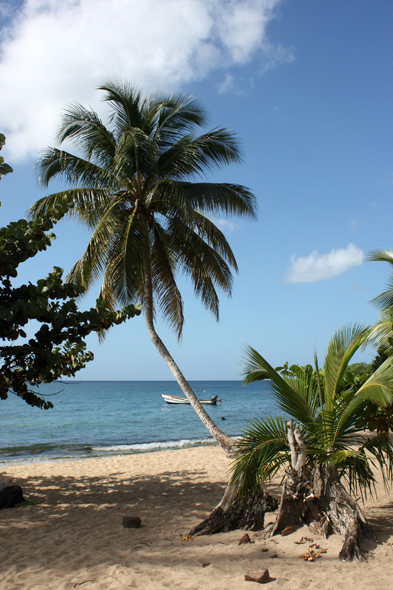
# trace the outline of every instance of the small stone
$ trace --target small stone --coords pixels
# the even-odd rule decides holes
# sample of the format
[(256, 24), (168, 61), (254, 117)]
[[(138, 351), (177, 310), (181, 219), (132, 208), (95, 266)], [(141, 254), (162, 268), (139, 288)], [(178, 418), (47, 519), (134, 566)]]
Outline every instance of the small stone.
[(255, 567), (250, 570), (244, 575), (245, 579), (245, 581), (250, 581), (260, 583), (266, 583), (270, 581), (270, 577), (268, 569), (263, 568), (259, 567)]
[(141, 526), (141, 518), (136, 516), (137, 517), (129, 517), (125, 516), (124, 518), (123, 516), (123, 527), (128, 528), (140, 528)]
[(239, 545), (245, 544), (247, 543), (251, 543), (251, 540), (248, 534), (246, 532), (239, 541), (238, 544)]

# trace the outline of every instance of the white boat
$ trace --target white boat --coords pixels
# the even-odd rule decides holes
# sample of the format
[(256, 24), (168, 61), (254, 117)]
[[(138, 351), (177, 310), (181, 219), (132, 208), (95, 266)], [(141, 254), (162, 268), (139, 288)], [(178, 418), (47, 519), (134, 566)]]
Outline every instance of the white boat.
[[(190, 405), (190, 401), (186, 398), (178, 396), (163, 394), (162, 395), (163, 399), (169, 404), (186, 404)], [(202, 404), (207, 405), (216, 405), (218, 401), (219, 402), (223, 401), (217, 397), (219, 396), (213, 395), (211, 399), (201, 399), (197, 400)]]

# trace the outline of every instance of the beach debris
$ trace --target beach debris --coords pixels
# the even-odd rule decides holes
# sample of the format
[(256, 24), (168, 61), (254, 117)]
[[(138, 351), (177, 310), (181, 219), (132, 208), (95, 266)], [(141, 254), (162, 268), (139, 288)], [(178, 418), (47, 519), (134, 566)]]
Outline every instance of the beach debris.
[(128, 528), (140, 528), (141, 526), (141, 518), (137, 516), (124, 516), (123, 519), (123, 527)]
[(278, 558), (278, 554), (276, 552), (274, 553), (270, 556), (269, 556), (271, 559)]
[(185, 536), (181, 538), (181, 541), (184, 542), (193, 541), (194, 539), (194, 537), (193, 536), (188, 534), (188, 535)]
[(253, 567), (253, 568), (246, 572), (244, 576), (245, 581), (250, 581), (260, 583), (260, 584), (269, 582), (270, 581), (270, 577), (268, 569), (260, 567)]
[(300, 558), (304, 560), (305, 561), (312, 562), (319, 558), (321, 554), (328, 552), (325, 548), (320, 548), (320, 545), (314, 543), (309, 546), (307, 553), (300, 555)]
[(246, 532), (241, 538), (238, 543), (238, 545), (246, 544), (248, 543), (252, 543), (252, 542), (248, 534)]
[(313, 543), (312, 542), (315, 540), (312, 538), (302, 536), (300, 540), (298, 541), (294, 541), (295, 544), (305, 544), (307, 542)]
[(388, 542), (387, 545), (389, 546), (393, 546), (393, 542)]
[(206, 562), (202, 564), (202, 568), (208, 567), (208, 566), (212, 564), (210, 562)]
[(283, 529), (282, 533), (281, 531), (281, 536), (286, 536), (293, 532), (294, 528), (292, 525), (290, 525)]
[(17, 505), (26, 502), (25, 498), (23, 496), (23, 492), (20, 486), (15, 485), (13, 486), (7, 486), (0, 490), (0, 509), (7, 508), (13, 508)]

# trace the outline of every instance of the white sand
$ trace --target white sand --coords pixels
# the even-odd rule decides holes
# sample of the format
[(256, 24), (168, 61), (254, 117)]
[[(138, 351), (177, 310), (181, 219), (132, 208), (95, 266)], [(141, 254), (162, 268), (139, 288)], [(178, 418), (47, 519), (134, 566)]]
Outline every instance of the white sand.
[[(268, 567), (272, 580), (265, 587), (287, 590), (313, 589), (324, 590), (386, 590), (393, 587), (393, 545), (388, 545), (393, 539), (393, 501), (382, 489), (377, 500), (366, 504), (365, 513), (375, 527), (380, 543), (367, 543), (367, 561), (360, 563), (341, 563), (337, 558), (342, 542), (336, 535), (324, 542), (306, 527), (287, 536), (264, 540), (262, 533), (249, 533), (254, 543), (238, 546), (243, 531), (237, 531), (186, 541), (182, 540), (192, 527), (205, 518), (219, 501), (225, 486), (228, 462), (220, 448), (214, 446), (143, 454), (73, 461), (7, 466), (1, 469), (0, 479), (8, 479), (21, 486), (29, 499), (39, 499), (42, 503), (0, 511), (0, 590), (7, 590), (102, 590), (119, 590), (135, 588), (143, 590), (177, 589), (198, 590), (239, 590), (260, 587), (244, 580), (244, 573), (253, 566)], [(309, 546), (294, 544), (303, 536), (311, 537), (328, 551), (315, 562), (305, 562), (299, 557)], [(143, 526), (139, 529), (127, 529), (122, 526), (123, 516), (141, 516)], [(274, 514), (267, 514), (266, 524), (274, 519)]]

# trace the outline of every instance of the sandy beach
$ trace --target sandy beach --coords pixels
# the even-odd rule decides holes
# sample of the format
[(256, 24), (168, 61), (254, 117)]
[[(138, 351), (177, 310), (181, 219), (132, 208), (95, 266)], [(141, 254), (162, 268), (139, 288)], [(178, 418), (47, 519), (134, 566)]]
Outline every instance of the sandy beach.
[[(262, 532), (250, 533), (252, 543), (237, 545), (244, 532), (238, 531), (188, 540), (184, 539), (192, 527), (207, 516), (221, 498), (227, 477), (228, 460), (217, 446), (186, 449), (94, 459), (2, 466), (0, 478), (21, 486), (29, 500), (38, 499), (39, 503), (0, 511), (1, 547), (0, 588), (6, 590), (120, 590), (132, 588), (156, 590), (165, 588), (195, 590), (238, 590), (256, 587), (256, 583), (244, 581), (244, 573), (255, 565), (268, 568), (272, 580), (265, 587), (287, 590), (314, 589), (380, 590), (391, 587), (393, 572), (393, 537), (393, 499), (380, 486), (377, 500), (370, 500), (365, 507), (366, 515), (375, 528), (380, 543), (367, 542), (364, 546), (367, 560), (360, 563), (341, 563), (337, 558), (342, 540), (335, 535), (324, 541), (305, 526), (288, 536), (265, 539)], [(305, 562), (299, 557), (308, 549), (308, 544), (295, 544), (302, 536), (310, 538), (326, 550), (315, 562)], [(127, 529), (122, 526), (123, 516), (139, 516), (143, 521), (140, 529)], [(267, 514), (266, 524), (274, 520), (274, 514)]]

